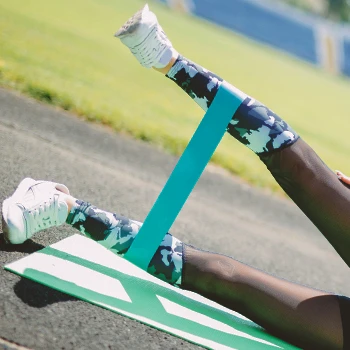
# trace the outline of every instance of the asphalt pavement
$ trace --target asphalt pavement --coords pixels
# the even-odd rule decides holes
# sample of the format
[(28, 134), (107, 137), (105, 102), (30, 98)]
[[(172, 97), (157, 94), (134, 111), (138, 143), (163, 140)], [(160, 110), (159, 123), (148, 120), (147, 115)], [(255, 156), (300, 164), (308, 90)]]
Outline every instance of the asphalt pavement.
[[(104, 209), (122, 214), (141, 221), (145, 218), (176, 163), (177, 158), (147, 144), (116, 133), (103, 126), (87, 123), (65, 112), (42, 104), (9, 91), (0, 89), (0, 202), (10, 195), (24, 177), (56, 181), (67, 185), (74, 196), (88, 201)], [(324, 290), (350, 295), (349, 269), (330, 245), (294, 204), (289, 200), (249, 186), (242, 181), (213, 166), (209, 166), (203, 175), (172, 229), (172, 233), (183, 241), (205, 249), (233, 256), (239, 260), (281, 277)], [(140, 349), (195, 349), (199, 347), (119, 315), (53, 290), (0, 269), (0, 349)], [(24, 244), (17, 246), (6, 245), (0, 238), (0, 266), (5, 265), (77, 232), (67, 226), (62, 226), (38, 234)], [(232, 139), (233, 153), (237, 141)]]

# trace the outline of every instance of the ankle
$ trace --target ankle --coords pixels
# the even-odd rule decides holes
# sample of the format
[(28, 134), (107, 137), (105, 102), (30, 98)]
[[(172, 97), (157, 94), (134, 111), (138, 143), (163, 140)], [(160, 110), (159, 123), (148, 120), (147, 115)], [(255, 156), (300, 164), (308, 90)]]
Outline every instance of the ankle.
[(179, 53), (177, 51), (173, 50), (173, 52), (172, 57), (167, 65), (163, 68), (153, 68), (157, 71), (165, 75), (169, 72), (178, 58), (179, 57)]
[(75, 205), (76, 203), (76, 198), (75, 198), (70, 195), (66, 195), (65, 194), (64, 199), (68, 207), (68, 213), (67, 218), (72, 209)]

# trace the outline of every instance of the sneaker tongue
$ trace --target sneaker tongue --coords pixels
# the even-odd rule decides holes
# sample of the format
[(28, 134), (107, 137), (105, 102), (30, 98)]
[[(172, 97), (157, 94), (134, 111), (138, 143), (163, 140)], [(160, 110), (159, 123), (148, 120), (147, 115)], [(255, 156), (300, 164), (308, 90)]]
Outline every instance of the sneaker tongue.
[(56, 184), (56, 189), (64, 193), (69, 195), (70, 194), (69, 190), (65, 185), (61, 184)]

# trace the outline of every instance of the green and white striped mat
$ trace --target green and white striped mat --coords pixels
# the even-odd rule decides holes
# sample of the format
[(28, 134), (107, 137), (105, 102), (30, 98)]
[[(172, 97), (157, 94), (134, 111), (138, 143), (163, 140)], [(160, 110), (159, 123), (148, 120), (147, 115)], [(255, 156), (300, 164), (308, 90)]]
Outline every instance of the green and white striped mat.
[(211, 349), (296, 349), (296, 348), (268, 334), (258, 326), (244, 317), (196, 294), (178, 289), (161, 281), (124, 259), (113, 253), (94, 241), (80, 235), (74, 235), (20, 260), (5, 266), (7, 270), (96, 305), (139, 321), (163, 331)]

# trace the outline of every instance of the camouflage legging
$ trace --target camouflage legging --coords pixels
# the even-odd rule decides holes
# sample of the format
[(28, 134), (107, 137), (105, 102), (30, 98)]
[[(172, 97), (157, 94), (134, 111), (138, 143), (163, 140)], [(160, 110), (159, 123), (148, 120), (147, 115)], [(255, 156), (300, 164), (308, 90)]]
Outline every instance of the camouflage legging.
[[(244, 144), (260, 157), (276, 180), (285, 191), (331, 243), (346, 263), (350, 266), (350, 191), (322, 161), (310, 147), (277, 115), (268, 108), (251, 97), (247, 97), (234, 115), (227, 129), (228, 133)], [(206, 111), (212, 102), (222, 81), (220, 77), (183, 57), (179, 57), (166, 76), (174, 82), (196, 101), (201, 108)]]
[[(67, 223), (79, 230), (80, 232), (98, 242), (112, 251), (120, 255), (124, 255), (128, 250), (141, 227), (142, 223), (100, 209), (84, 201), (78, 200), (67, 218)], [(148, 267), (148, 272), (153, 275), (171, 284), (181, 285), (182, 272), (182, 258), (183, 246), (182, 242), (168, 233), (163, 240), (152, 259)]]
[[(147, 269), (151, 274), (167, 282), (198, 293), (243, 314), (276, 335), (302, 348), (328, 349), (333, 348), (350, 348), (350, 299), (315, 290), (271, 276), (225, 256), (202, 251), (184, 244), (167, 232)], [(277, 181), (286, 192), (332, 244), (344, 260), (350, 267), (350, 191), (320, 159), (312, 149), (279, 117), (265, 106), (251, 98), (247, 97), (235, 114), (227, 128), (229, 133), (257, 154)], [(140, 229), (141, 223), (99, 209), (85, 202), (78, 200), (66, 221), (83, 233), (119, 254), (126, 253)], [(206, 111), (215, 97), (222, 79), (212, 73), (180, 56), (167, 76), (184, 90)]]
[[(332, 295), (308, 289), (259, 272), (232, 259), (220, 255), (203, 252), (188, 246), (183, 245), (183, 271), (181, 287), (201, 294), (243, 314), (277, 335), (303, 348), (314, 348), (323, 349), (338, 348), (339, 344), (343, 344), (343, 349), (350, 349), (350, 298)], [(322, 161), (308, 144), (303, 141), (283, 120), (265, 106), (248, 96), (234, 115), (227, 129), (228, 133), (244, 144), (259, 156), (278, 183), (335, 248), (346, 263), (350, 266), (350, 191)], [(180, 56), (166, 76), (172, 80), (187, 93), (206, 111), (215, 97), (222, 79), (211, 72)]]
[[(293, 143), (298, 139), (298, 135), (292, 130), (286, 122), (268, 108), (251, 97), (247, 96), (233, 117), (227, 128), (228, 133), (230, 134), (257, 154), (262, 154), (283, 148)], [(204, 111), (208, 110), (223, 80), (215, 74), (192, 62), (180, 56), (166, 76), (172, 80), (186, 92), (189, 96), (193, 98)]]
[[(278, 183), (319, 229), (335, 248), (350, 267), (350, 218), (348, 214), (350, 206), (350, 191), (320, 159), (315, 153), (281, 118), (266, 107), (252, 98), (247, 97), (235, 114), (227, 128), (230, 134), (255, 152), (265, 164)], [(70, 215), (67, 222), (71, 224), (85, 234), (121, 255), (126, 253), (142, 224), (138, 222), (110, 213), (101, 210), (85, 202), (77, 201), (77, 206)], [(210, 106), (222, 81), (218, 76), (180, 56), (167, 75), (172, 80), (185, 91), (206, 111)], [(148, 271), (161, 279), (173, 284), (181, 285), (186, 276), (182, 276), (182, 257), (186, 250), (183, 243), (168, 233), (155, 254), (149, 266)]]

